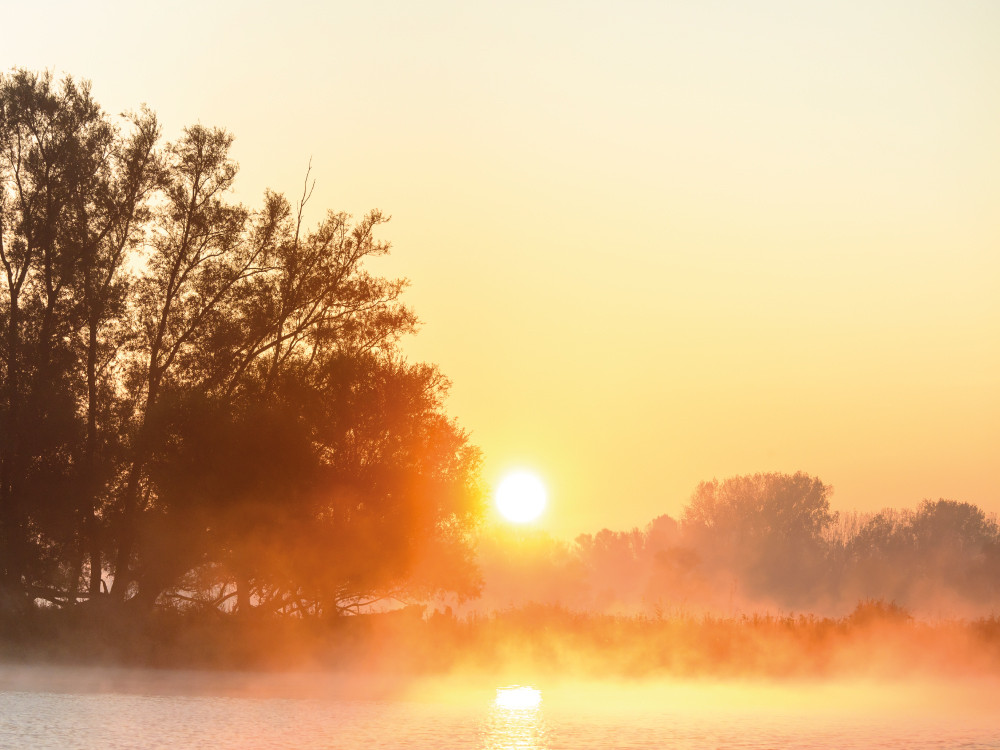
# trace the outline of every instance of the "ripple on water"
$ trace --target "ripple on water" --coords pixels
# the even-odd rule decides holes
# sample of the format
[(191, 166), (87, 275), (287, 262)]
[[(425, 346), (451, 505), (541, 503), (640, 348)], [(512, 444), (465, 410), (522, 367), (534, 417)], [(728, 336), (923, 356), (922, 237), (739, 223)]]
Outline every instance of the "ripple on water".
[(266, 698), (145, 694), (0, 691), (0, 747), (45, 750), (105, 750), (214, 747), (223, 750), (353, 748), (481, 748), (485, 750), (552, 750), (594, 748), (747, 748), (839, 749), (866, 748), (1000, 748), (1000, 717), (989, 715), (951, 717), (904, 710), (888, 716), (846, 709), (818, 712), (707, 705), (695, 711), (653, 695), (644, 704), (642, 688), (632, 688), (623, 704), (595, 699), (593, 695), (577, 702), (565, 691), (550, 702), (547, 691), (531, 685), (509, 685), (491, 692), (473, 691), (460, 701), (353, 700), (308, 698)]

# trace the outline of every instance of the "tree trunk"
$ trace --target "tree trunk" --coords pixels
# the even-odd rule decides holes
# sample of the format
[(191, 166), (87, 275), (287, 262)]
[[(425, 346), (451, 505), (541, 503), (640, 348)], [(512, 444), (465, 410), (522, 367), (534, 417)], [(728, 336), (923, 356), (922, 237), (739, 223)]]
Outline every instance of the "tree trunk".
[[(102, 568), (101, 563), (100, 524), (96, 514), (98, 490), (97, 471), (97, 407), (97, 353), (98, 345), (96, 317), (91, 309), (88, 324), (87, 375), (88, 399), (85, 474), (85, 505), (83, 509), (86, 522), (86, 535), (91, 565), (89, 587), (89, 592), (92, 599), (100, 594)], [(87, 278), (88, 296), (93, 296), (92, 282)]]
[(78, 544), (71, 560), (67, 594), (67, 607), (74, 607), (77, 603), (79, 592), (79, 584), (82, 573), (83, 561), (83, 552), (82, 545)]
[(250, 598), (250, 583), (248, 577), (242, 573), (236, 576), (237, 598), (237, 613), (241, 616), (247, 616), (252, 612), (252, 608)]
[(22, 585), (24, 532), (20, 496), (19, 465), (21, 428), (22, 424), (19, 379), (20, 310), (18, 304), (18, 290), (12, 288), (7, 331), (7, 379), (5, 391), (6, 421), (0, 440), (0, 610), (21, 610), (24, 594)]

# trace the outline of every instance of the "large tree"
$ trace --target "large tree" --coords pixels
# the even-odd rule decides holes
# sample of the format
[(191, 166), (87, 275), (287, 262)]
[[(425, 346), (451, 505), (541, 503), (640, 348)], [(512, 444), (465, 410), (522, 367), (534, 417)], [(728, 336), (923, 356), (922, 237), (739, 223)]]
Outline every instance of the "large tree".
[(442, 408), (447, 384), (433, 366), (408, 364), (399, 353), (399, 338), (416, 330), (416, 316), (400, 301), (405, 282), (372, 276), (365, 264), (389, 249), (375, 234), (386, 218), (376, 210), (358, 222), (333, 211), (311, 230), (303, 222), (309, 184), (295, 208), (281, 195), (269, 192), (256, 212), (229, 199), (237, 168), (230, 155), (232, 135), (221, 129), (193, 125), (172, 143), (161, 145), (156, 117), (146, 111), (115, 120), (92, 100), (88, 86), (22, 70), (0, 77), (0, 259), (4, 276), (0, 302), (0, 581), (4, 605), (25, 606), (39, 596), (61, 605), (108, 594), (110, 600), (152, 607), (163, 595), (238, 601), (239, 607), (334, 612), (386, 593), (429, 588), (475, 589), (466, 536), (481, 511), (477, 452)]

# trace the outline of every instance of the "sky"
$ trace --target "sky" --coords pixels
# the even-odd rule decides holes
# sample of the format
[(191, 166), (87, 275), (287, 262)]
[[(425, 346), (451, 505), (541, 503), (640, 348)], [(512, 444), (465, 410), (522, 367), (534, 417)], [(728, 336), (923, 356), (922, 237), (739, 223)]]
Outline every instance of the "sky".
[(485, 454), (484, 478), (492, 487), (514, 467), (535, 470), (549, 486), (550, 505), (539, 525), (555, 536), (642, 526), (663, 512), (678, 517), (699, 481), (765, 471), (806, 471), (833, 485), (835, 510), (913, 507), (923, 498), (950, 497), (1000, 512), (996, 467), (1000, 430), (1000, 6), (987, 0), (762, 2), (375, 2), (40, 2), (7, 7), (0, 68), (48, 69), (92, 81), (95, 99), (115, 114), (146, 103), (159, 114), (167, 140), (192, 123), (224, 126), (235, 134), (234, 156), (242, 164), (236, 197), (254, 207), (268, 186), (297, 199), (310, 161), (317, 186), (308, 210), (317, 223), (327, 209), (361, 215), (375, 207), (393, 216), (381, 235), (394, 249), (371, 270), (412, 281), (406, 297), (424, 324), (404, 346), (410, 358), (437, 363), (453, 384), (447, 407)]

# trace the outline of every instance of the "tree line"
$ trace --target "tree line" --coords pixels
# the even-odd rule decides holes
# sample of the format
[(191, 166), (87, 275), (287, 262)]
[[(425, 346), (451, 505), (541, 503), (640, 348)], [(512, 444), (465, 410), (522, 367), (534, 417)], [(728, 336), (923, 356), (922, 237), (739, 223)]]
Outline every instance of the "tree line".
[[(833, 489), (818, 478), (801, 472), (795, 474), (765, 473), (704, 482), (695, 489), (679, 520), (663, 514), (641, 529), (618, 532), (606, 529), (565, 543), (540, 535), (485, 540), (481, 552), (486, 586), (483, 607), (498, 608), (530, 602), (549, 603), (584, 611), (666, 613), (698, 611), (725, 612), (772, 610), (841, 614), (850, 611), (861, 600), (882, 600), (930, 614), (972, 615), (995, 611), (1000, 602), (1000, 529), (995, 518), (973, 504), (945, 499), (922, 501), (916, 509), (888, 509), (868, 513), (831, 511), (829, 500)], [(512, 544), (521, 550), (515, 558), (508, 550)]]
[(441, 406), (448, 383), (434, 366), (407, 362), (399, 351), (399, 338), (415, 331), (418, 319), (400, 299), (406, 282), (374, 276), (365, 265), (390, 249), (376, 234), (388, 217), (375, 210), (358, 220), (330, 211), (315, 227), (303, 215), (312, 191), (308, 181), (297, 204), (270, 190), (256, 210), (232, 201), (229, 192), (237, 175), (230, 132), (195, 124), (164, 144), (156, 115), (147, 108), (112, 118), (94, 101), (89, 84), (16, 69), (0, 79), (0, 610), (19, 611), (43, 602), (60, 606), (101, 602), (147, 609), (164, 600), (248, 611), (339, 612), (399, 591), (476, 590), (469, 533), (483, 507), (478, 451)]

